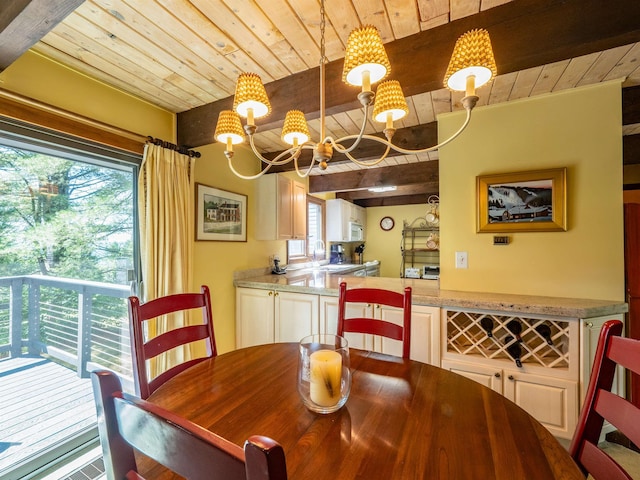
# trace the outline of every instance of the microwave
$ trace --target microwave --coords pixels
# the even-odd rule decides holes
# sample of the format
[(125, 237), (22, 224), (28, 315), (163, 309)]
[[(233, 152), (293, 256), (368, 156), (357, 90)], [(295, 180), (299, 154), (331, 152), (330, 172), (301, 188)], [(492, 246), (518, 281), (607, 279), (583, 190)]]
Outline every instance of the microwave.
[(354, 222), (349, 222), (349, 226), (348, 235), (349, 241), (364, 241), (364, 230), (363, 226)]

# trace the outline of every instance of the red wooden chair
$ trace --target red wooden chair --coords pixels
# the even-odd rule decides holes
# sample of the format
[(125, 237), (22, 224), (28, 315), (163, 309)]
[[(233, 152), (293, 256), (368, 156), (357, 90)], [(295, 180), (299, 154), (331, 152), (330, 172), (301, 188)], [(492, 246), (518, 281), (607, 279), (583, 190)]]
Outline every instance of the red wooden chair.
[[(383, 289), (365, 288), (356, 288), (347, 290), (347, 282), (341, 282), (339, 288), (338, 325), (336, 334), (343, 336), (345, 332), (351, 332), (378, 335), (397, 340), (402, 341), (402, 358), (409, 358), (410, 354), (411, 320), (411, 302), (412, 292), (411, 287), (406, 287), (403, 294)], [(403, 309), (403, 325), (398, 325), (381, 319), (358, 317), (346, 318), (346, 303), (364, 303), (384, 305)]]
[(633, 372), (640, 373), (640, 341), (621, 337), (623, 323), (617, 320), (611, 320), (604, 324), (599, 337), (592, 370), (584, 404), (578, 422), (578, 426), (573, 437), (569, 451), (571, 455), (586, 476), (590, 473), (595, 480), (633, 480), (630, 475), (604, 451), (597, 447), (604, 420), (608, 421), (636, 445), (640, 445), (640, 409), (621, 397), (611, 392), (616, 366), (621, 365)]
[[(206, 359), (217, 355), (211, 308), (210, 292), (207, 286), (203, 285), (200, 293), (185, 293), (166, 296), (141, 304), (137, 296), (129, 297), (130, 334), (133, 359), (133, 370), (136, 392), (141, 398), (146, 399), (160, 386), (179, 373), (192, 366)], [(179, 346), (195, 342), (205, 340), (206, 346), (206, 356), (188, 360), (182, 363), (175, 365), (150, 380), (147, 363), (150, 359)], [(179, 311), (185, 311), (197, 308), (202, 308), (203, 324), (197, 325), (189, 325), (166, 332), (145, 341), (145, 322), (167, 314)]]
[(91, 375), (97, 412), (98, 426), (106, 473), (109, 480), (145, 480), (137, 471), (135, 451), (159, 463), (181, 476), (193, 480), (286, 480), (287, 476), (284, 452), (280, 445), (268, 437), (252, 436), (245, 442), (244, 449), (192, 422), (147, 401), (122, 392), (121, 382), (117, 375), (109, 371), (94, 371)]

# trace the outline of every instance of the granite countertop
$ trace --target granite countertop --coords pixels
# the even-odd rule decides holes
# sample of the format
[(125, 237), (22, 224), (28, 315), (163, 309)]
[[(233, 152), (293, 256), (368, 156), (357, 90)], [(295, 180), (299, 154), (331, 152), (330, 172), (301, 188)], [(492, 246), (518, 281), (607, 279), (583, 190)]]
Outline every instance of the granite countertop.
[(350, 275), (346, 272), (334, 273), (320, 270), (303, 269), (282, 275), (265, 274), (263, 270), (250, 271), (237, 275), (234, 281), (234, 286), (333, 296), (337, 296), (340, 282), (345, 281), (350, 288), (366, 287), (387, 289), (402, 292), (406, 286), (411, 286), (413, 304), (433, 306), (446, 308), (450, 307), (481, 310), (515, 312), (523, 314), (558, 316), (584, 319), (624, 313), (628, 311), (628, 305), (621, 301), (551, 297), (541, 296), (440, 290), (438, 280), (379, 277), (358, 277)]

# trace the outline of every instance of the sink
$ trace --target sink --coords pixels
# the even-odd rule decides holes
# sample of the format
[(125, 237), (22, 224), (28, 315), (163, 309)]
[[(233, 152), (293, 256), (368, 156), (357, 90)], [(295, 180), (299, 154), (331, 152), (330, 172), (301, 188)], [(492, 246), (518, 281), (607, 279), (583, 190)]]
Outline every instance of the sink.
[(352, 268), (356, 267), (356, 265), (346, 264), (329, 264), (318, 267), (320, 270), (335, 271), (352, 269)]

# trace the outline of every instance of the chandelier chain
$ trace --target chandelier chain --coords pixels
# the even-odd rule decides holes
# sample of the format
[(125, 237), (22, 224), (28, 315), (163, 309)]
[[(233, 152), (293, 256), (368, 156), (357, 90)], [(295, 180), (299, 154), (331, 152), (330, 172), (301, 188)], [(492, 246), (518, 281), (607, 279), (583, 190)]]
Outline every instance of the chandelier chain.
[(320, 42), (320, 64), (328, 63), (328, 59), (326, 58), (325, 37), (326, 20), (325, 1), (321, 0), (320, 17), (320, 31), (321, 35)]

